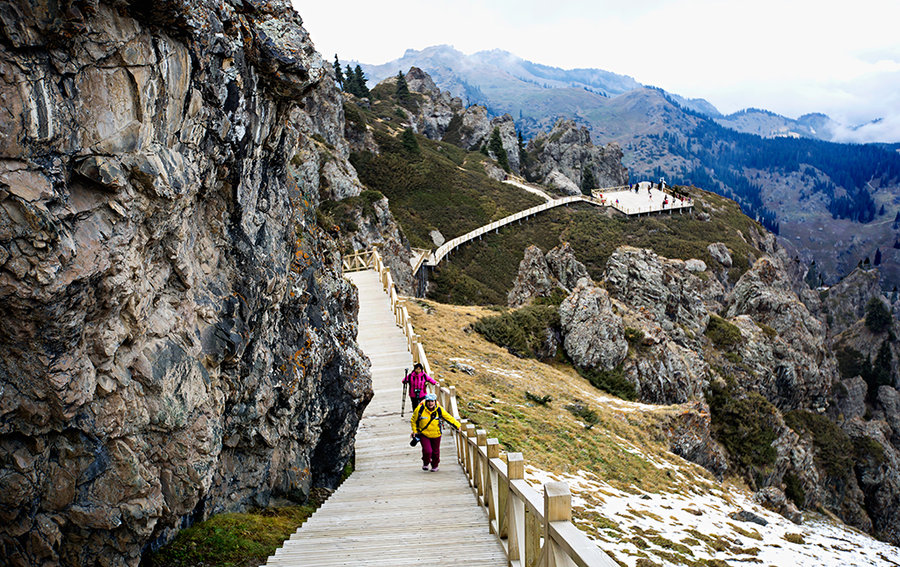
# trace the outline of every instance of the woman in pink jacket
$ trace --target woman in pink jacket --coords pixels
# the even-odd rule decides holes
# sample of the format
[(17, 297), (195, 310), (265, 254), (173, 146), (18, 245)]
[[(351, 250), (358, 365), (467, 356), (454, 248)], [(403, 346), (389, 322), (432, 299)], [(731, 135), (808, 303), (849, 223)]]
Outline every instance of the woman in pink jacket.
[(424, 399), (427, 393), (426, 388), (426, 383), (437, 384), (435, 380), (426, 374), (421, 363), (416, 363), (410, 373), (403, 379), (402, 383), (409, 385), (409, 394), (412, 404), (412, 408), (414, 411)]

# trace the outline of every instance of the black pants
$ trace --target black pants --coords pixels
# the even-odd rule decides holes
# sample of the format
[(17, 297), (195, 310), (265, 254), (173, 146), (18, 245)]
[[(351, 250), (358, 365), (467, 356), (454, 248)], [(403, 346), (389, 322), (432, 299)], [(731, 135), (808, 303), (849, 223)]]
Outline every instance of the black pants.
[(425, 398), (424, 396), (422, 397), (412, 397), (411, 395), (412, 410), (415, 410), (418, 406)]

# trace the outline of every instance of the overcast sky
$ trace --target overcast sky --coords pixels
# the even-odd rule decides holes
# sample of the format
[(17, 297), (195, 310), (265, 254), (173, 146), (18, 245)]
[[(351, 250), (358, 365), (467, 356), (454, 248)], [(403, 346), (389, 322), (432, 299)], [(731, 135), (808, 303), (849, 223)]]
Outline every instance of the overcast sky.
[(856, 125), (882, 117), (882, 122), (846, 136), (849, 141), (900, 141), (900, 0), (757, 0), (750, 2), (707, 0), (551, 0), (376, 0), (331, 2), (292, 0), (318, 50), (330, 61), (337, 52), (341, 57), (378, 65), (400, 57), (407, 48), (419, 49), (438, 44), (450, 44), (465, 53), (501, 48), (530, 61), (563, 68), (593, 67), (631, 76), (637, 81), (688, 97), (706, 98), (725, 114), (749, 107), (763, 108), (794, 118), (809, 112), (823, 112), (844, 124)]

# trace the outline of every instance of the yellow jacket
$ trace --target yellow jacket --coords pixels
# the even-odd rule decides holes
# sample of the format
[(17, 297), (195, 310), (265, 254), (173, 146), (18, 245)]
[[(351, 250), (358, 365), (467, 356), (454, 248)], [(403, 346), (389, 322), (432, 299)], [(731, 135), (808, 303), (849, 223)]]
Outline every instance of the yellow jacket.
[(442, 419), (446, 421), (458, 429), (461, 424), (436, 402), (434, 410), (428, 410), (424, 401), (412, 412), (411, 421), (412, 433), (418, 433), (429, 438), (436, 438), (441, 436), (440, 421)]

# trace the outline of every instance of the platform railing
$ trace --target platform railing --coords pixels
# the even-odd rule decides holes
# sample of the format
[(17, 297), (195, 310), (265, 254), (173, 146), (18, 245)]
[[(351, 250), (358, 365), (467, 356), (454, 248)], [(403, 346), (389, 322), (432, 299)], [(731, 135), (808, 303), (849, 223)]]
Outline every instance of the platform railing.
[[(437, 394), (439, 403), (462, 424), (459, 430), (451, 429), (457, 449), (457, 459), (468, 479), (477, 505), (484, 508), (487, 518), (487, 530), (496, 535), (506, 552), (508, 567), (617, 567), (616, 562), (572, 523), (571, 493), (566, 482), (551, 482), (543, 485), (543, 494), (538, 493), (525, 479), (524, 459), (521, 453), (508, 453), (501, 458), (499, 440), (487, 437), (485, 431), (460, 418), (455, 386), (448, 386), (440, 379)], [(398, 296), (389, 269), (384, 264), (378, 252), (373, 250), (370, 262), (390, 300), (397, 324), (405, 332), (414, 362), (421, 362), (427, 374), (432, 374), (423, 345), (414, 331), (404, 299)]]

